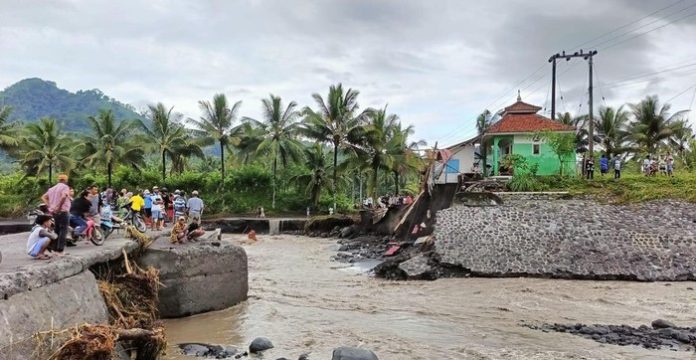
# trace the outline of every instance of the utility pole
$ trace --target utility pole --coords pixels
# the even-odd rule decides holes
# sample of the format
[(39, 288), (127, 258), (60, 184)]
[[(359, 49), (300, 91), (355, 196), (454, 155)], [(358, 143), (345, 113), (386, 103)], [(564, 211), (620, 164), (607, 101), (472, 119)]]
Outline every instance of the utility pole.
[(555, 121), (555, 106), (556, 66), (556, 60), (558, 59), (565, 58), (567, 62), (572, 58), (576, 58), (580, 57), (588, 61), (589, 67), (589, 84), (588, 88), (589, 96), (589, 151), (591, 155), (593, 152), (593, 143), (594, 129), (593, 108), (593, 56), (598, 53), (595, 49), (585, 53), (581, 50), (572, 54), (566, 54), (565, 51), (552, 55), (548, 61), (552, 63), (552, 114), (551, 118)]
[(549, 62), (553, 63), (552, 64), (552, 85), (551, 94), (552, 98), (551, 103), (551, 119), (555, 121), (556, 111), (555, 107), (556, 103), (555, 104), (556, 96), (556, 61), (559, 54), (555, 54), (549, 58)]

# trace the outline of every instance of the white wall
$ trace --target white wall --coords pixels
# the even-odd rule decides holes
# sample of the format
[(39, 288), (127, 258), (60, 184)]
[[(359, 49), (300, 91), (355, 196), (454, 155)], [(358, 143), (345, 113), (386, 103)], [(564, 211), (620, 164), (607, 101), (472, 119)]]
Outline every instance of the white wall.
[[(454, 151), (454, 153), (450, 159), (459, 160), (459, 167), (457, 173), (447, 173), (446, 169), (442, 173), (439, 178), (436, 179), (436, 183), (442, 184), (445, 183), (457, 183), (458, 181), (459, 174), (470, 172), (475, 160), (475, 144), (471, 144), (458, 147), (450, 150)], [(440, 167), (436, 163), (435, 174), (439, 172)]]

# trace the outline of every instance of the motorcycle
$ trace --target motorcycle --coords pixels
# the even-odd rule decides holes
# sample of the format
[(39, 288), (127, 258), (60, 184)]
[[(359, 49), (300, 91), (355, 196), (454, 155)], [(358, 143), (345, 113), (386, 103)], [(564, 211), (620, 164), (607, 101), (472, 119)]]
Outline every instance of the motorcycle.
[(134, 228), (141, 233), (145, 233), (147, 228), (144, 220), (141, 214), (132, 210), (130, 202), (122, 207), (123, 208), (128, 210), (127, 214), (123, 219), (123, 223), (127, 225), (133, 225)]
[(101, 227), (98, 222), (94, 218), (88, 217), (87, 220), (87, 228), (83, 234), (81, 235), (76, 234), (73, 228), (72, 233), (72, 239), (76, 242), (81, 238), (88, 240), (97, 246), (102, 246), (106, 238), (102, 232)]
[(102, 219), (100, 226), (101, 229), (105, 239), (109, 237), (114, 231), (117, 231), (121, 229), (122, 220), (120, 221), (114, 220), (116, 219), (110, 218), (112, 219)]
[(48, 214), (48, 209), (47, 205), (42, 203), (43, 204), (39, 204), (36, 208), (30, 210), (27, 215), (27, 221), (28, 219), (30, 225), (35, 225), (36, 219), (38, 216)]

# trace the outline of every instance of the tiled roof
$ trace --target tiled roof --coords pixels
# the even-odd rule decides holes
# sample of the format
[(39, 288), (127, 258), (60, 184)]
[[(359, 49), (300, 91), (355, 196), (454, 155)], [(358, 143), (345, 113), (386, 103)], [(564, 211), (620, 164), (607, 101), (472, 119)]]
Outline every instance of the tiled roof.
[(505, 108), (503, 112), (503, 116), (506, 114), (516, 113), (527, 114), (535, 114), (542, 108), (537, 106), (526, 103), (522, 101), (518, 98), (517, 102)]
[(505, 113), (501, 120), (491, 125), (486, 134), (497, 133), (532, 132), (547, 131), (573, 131), (574, 127), (555, 121), (535, 113)]

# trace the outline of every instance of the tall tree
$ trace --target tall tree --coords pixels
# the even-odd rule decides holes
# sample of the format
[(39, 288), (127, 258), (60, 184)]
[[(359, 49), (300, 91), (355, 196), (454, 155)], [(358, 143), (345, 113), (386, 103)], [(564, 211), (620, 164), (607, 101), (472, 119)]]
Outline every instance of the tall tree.
[(219, 145), (221, 165), (221, 174), (223, 182), (225, 177), (225, 150), (231, 145), (237, 145), (242, 128), (234, 126), (238, 110), (241, 105), (241, 101), (236, 102), (230, 109), (226, 96), (223, 94), (215, 94), (212, 103), (208, 101), (199, 101), (199, 106), (203, 115), (198, 120), (194, 119), (189, 119), (189, 121), (196, 129), (198, 135), (202, 137), (218, 143)]
[(150, 123), (148, 126), (140, 120), (140, 126), (148, 137), (161, 158), (162, 181), (166, 180), (166, 156), (171, 158), (174, 153), (186, 145), (187, 132), (181, 123), (181, 114), (173, 113), (173, 107), (168, 109), (160, 102), (156, 105), (149, 105), (147, 116)]
[(276, 203), (277, 183), (277, 169), (279, 159), (282, 166), (286, 167), (290, 161), (299, 161), (303, 154), (303, 148), (301, 143), (297, 138), (300, 129), (298, 119), (300, 114), (296, 109), (297, 105), (293, 100), (285, 107), (283, 107), (282, 99), (271, 94), (269, 98), (262, 100), (263, 116), (262, 121), (244, 117), (244, 121), (259, 129), (259, 141), (255, 151), (259, 155), (270, 155), (272, 159), (273, 186), (272, 197), (272, 208), (275, 208)]
[[(588, 125), (588, 116), (586, 115), (574, 116), (569, 112), (562, 113), (558, 112), (556, 117), (557, 121), (565, 125), (571, 126), (575, 128), (575, 143), (576, 151), (581, 152), (587, 151), (587, 147), (589, 144), (589, 130), (587, 129)], [(594, 140), (596, 143), (598, 139), (596, 135)]]
[(30, 124), (25, 127), (26, 136), (24, 136), (20, 145), (23, 155), (20, 161), (21, 166), (25, 169), (28, 175), (40, 176), (44, 172), (48, 172), (48, 179), (49, 183), (53, 183), (52, 174), (57, 170), (68, 172), (74, 168), (76, 163), (72, 157), (73, 153), (73, 146), (69, 138), (63, 134), (60, 127), (53, 119), (47, 118), (43, 118), (37, 123)]
[(393, 125), (386, 150), (393, 160), (391, 165), (390, 170), (394, 176), (395, 190), (396, 195), (400, 195), (400, 182), (403, 177), (411, 173), (417, 173), (423, 165), (422, 159), (416, 152), (419, 146), (425, 146), (426, 142), (422, 140), (415, 142), (408, 143), (408, 137), (414, 133), (413, 125), (402, 128), (402, 124), (398, 122)]
[(102, 165), (106, 167), (108, 178), (108, 186), (112, 187), (112, 176), (114, 165), (119, 163), (130, 165), (137, 168), (144, 162), (144, 152), (141, 146), (135, 145), (129, 138), (138, 124), (134, 121), (130, 120), (116, 121), (114, 113), (110, 110), (101, 110), (97, 117), (92, 116), (88, 117), (88, 123), (91, 129), (91, 133), (85, 136), (79, 145), (85, 157), (83, 159), (85, 164), (92, 167)]
[(671, 106), (668, 104), (660, 105), (659, 101), (657, 96), (648, 96), (637, 104), (630, 105), (635, 120), (630, 125), (630, 136), (638, 149), (649, 154), (654, 154), (660, 145), (666, 143), (669, 138), (673, 135), (676, 123), (688, 111), (679, 111), (673, 114), (669, 113)]
[(599, 113), (599, 117), (595, 120), (596, 138), (595, 140), (601, 144), (607, 154), (611, 156), (624, 151), (628, 149), (627, 143), (630, 135), (626, 128), (629, 121), (629, 112), (623, 110), (623, 105), (617, 109), (610, 107), (601, 107)]
[(333, 179), (332, 188), (334, 210), (336, 208), (338, 157), (339, 151), (355, 151), (360, 141), (362, 115), (356, 116), (358, 109), (357, 97), (359, 92), (350, 88), (345, 93), (341, 83), (330, 87), (329, 92), (325, 100), (318, 94), (312, 94), (319, 110), (315, 111), (308, 107), (303, 110), (306, 116), (304, 131), (306, 135), (320, 142), (326, 142), (333, 145)]
[(476, 122), (477, 134), (481, 137), (479, 150), (480, 152), (480, 157), (482, 160), (482, 167), (484, 176), (486, 175), (487, 161), (487, 152), (488, 146), (483, 140), (483, 136), (485, 133), (494, 122), (494, 118), (491, 112), (486, 108), (482, 113), (478, 115)]
[(171, 173), (181, 174), (187, 168), (189, 159), (194, 157), (200, 159), (205, 159), (205, 155), (203, 149), (205, 145), (205, 140), (194, 136), (191, 132), (187, 131), (187, 135), (184, 140), (184, 142), (179, 144), (171, 153), (172, 166), (171, 167)]
[(379, 110), (372, 110), (368, 112), (368, 124), (365, 128), (364, 155), (371, 171), (371, 180), (369, 184), (369, 194), (375, 199), (377, 195), (378, 185), (378, 178), (380, 170), (385, 170), (390, 171), (394, 166), (396, 160), (395, 151), (390, 152), (388, 149), (394, 138), (395, 128), (398, 123), (398, 118), (396, 115), (387, 113), (387, 107)]
[(10, 113), (12, 112), (12, 108), (9, 106), (2, 106), (0, 109), (0, 149), (4, 150), (8, 150), (19, 145), (19, 138), (17, 135), (19, 130), (19, 126), (15, 123), (10, 123), (9, 120)]
[(311, 146), (304, 149), (305, 168), (310, 172), (308, 173), (296, 176), (293, 179), (302, 186), (305, 186), (305, 190), (310, 199), (310, 203), (314, 206), (318, 206), (322, 191), (329, 181), (326, 174), (327, 161), (324, 146), (320, 143), (316, 143)]

